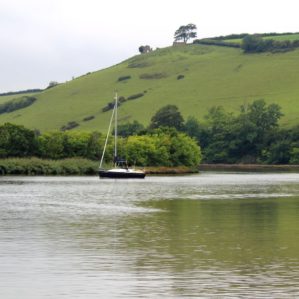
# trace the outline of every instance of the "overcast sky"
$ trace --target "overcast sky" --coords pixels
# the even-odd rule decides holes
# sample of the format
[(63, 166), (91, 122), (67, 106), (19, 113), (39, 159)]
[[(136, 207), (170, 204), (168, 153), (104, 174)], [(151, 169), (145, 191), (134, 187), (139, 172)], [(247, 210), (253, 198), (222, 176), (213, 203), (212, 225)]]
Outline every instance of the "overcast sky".
[(0, 34), (1, 38), (0, 55), (0, 92), (12, 91), (35, 88), (45, 88), (50, 81), (63, 82), (91, 71), (96, 71), (120, 62), (138, 53), (138, 46), (149, 44), (152, 48), (168, 46), (172, 44), (175, 30), (181, 25), (192, 23), (197, 25), (198, 38), (246, 32), (251, 33), (274, 32), (299, 32), (298, 12), (299, 1), (293, 0), (190, 0), (183, 1), (173, 0), (57, 0), (0, 0)]

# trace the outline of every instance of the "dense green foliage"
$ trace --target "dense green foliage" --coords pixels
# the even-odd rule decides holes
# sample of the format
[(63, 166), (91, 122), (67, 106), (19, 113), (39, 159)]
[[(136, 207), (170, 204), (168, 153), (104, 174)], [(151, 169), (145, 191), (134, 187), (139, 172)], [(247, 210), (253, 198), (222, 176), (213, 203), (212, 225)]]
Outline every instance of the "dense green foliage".
[[(238, 115), (226, 111), (220, 106), (211, 108), (205, 118), (205, 122), (200, 122), (194, 117), (189, 117), (185, 123), (177, 107), (173, 105), (167, 105), (158, 110), (148, 128), (136, 121), (119, 126), (119, 138), (118, 147), (119, 157), (125, 158), (131, 165), (148, 166), (165, 166), (169, 167), (184, 166), (195, 167), (202, 160), (207, 163), (253, 163), (276, 164), (299, 164), (299, 126), (286, 129), (279, 127), (279, 120), (282, 116), (281, 109), (277, 104), (268, 104), (263, 100), (257, 100), (249, 104), (241, 106)], [(101, 133), (72, 131), (61, 132), (57, 131), (40, 134), (20, 126), (7, 123), (0, 127), (0, 158), (37, 156), (41, 158), (54, 160), (79, 157), (92, 160), (99, 160), (103, 149), (104, 137)], [(113, 160), (113, 140), (109, 140), (105, 160), (107, 164)]]
[(277, 104), (266, 105), (265, 100), (257, 100), (247, 106), (242, 106), (240, 110), (240, 114), (236, 116), (231, 113), (226, 112), (222, 107), (215, 107), (210, 110), (206, 117), (206, 122), (201, 124), (194, 118), (189, 118), (184, 126), (187, 133), (195, 138), (200, 142), (203, 154), (203, 161), (210, 163), (255, 163), (278, 164), (296, 164), (299, 160), (299, 126), (288, 129), (280, 129), (278, 123), (281, 116), (280, 108)]
[(34, 131), (27, 129), (21, 126), (14, 125), (7, 123), (0, 127), (0, 158), (13, 157), (23, 157), (32, 156), (37, 153), (37, 144), (36, 137)]
[(153, 129), (161, 127), (171, 127), (175, 128), (179, 131), (183, 129), (184, 121), (184, 120), (181, 114), (176, 105), (166, 105), (157, 111), (155, 115), (151, 118), (151, 122), (149, 128)]
[(125, 155), (127, 159), (131, 164), (144, 165), (146, 166), (151, 165), (176, 166), (197, 166), (201, 160), (201, 153), (200, 148), (195, 141), (184, 133), (180, 133), (173, 128), (165, 128), (152, 131), (149, 135), (131, 136), (128, 138), (124, 147), (125, 151)]
[[(145, 130), (144, 126), (136, 120), (131, 123), (129, 122), (118, 126), (118, 136), (123, 137), (127, 137), (133, 135), (138, 135)], [(114, 134), (114, 129), (112, 133)]]
[(242, 44), (241, 46), (245, 53), (253, 53), (268, 52), (287, 51), (292, 50), (299, 47), (299, 40), (294, 40), (292, 41), (288, 40), (284, 40), (280, 41), (272, 39), (263, 39), (261, 36), (257, 35), (248, 35), (243, 38)]
[[(20, 126), (10, 124), (6, 124), (0, 127), (0, 158), (36, 156), (45, 159), (50, 159), (54, 160), (79, 157), (87, 159), (99, 161), (103, 150), (104, 138), (99, 132), (85, 132), (71, 131), (61, 132), (57, 131), (37, 134), (33, 131)], [(124, 138), (119, 138), (118, 146), (120, 155), (128, 160), (129, 164), (135, 164), (143, 166), (189, 166), (193, 167), (199, 164), (201, 157), (200, 148), (195, 141), (184, 133), (180, 133), (173, 128), (150, 130), (147, 134), (130, 136), (126, 131), (125, 135), (130, 137)], [(107, 148), (107, 154), (104, 159), (108, 163), (112, 161), (113, 146), (111, 138)], [(135, 122), (125, 128), (132, 134), (139, 132), (141, 128), (139, 123)]]

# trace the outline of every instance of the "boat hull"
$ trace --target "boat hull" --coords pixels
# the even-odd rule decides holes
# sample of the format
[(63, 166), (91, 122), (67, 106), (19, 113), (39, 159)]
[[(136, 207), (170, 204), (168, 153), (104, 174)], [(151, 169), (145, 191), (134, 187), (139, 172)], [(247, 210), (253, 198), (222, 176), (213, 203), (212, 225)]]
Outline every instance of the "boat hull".
[(143, 172), (114, 172), (103, 170), (99, 170), (99, 177), (102, 178), (112, 178), (129, 179), (144, 179), (146, 174)]

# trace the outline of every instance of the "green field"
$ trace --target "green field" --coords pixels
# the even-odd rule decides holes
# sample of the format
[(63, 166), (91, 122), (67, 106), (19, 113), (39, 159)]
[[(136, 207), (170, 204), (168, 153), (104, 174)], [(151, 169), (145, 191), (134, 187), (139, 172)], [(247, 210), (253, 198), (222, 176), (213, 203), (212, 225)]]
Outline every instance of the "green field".
[[(280, 41), (284, 41), (288, 40), (290, 41), (299, 40), (299, 34), (287, 34), (287, 35), (269, 36), (263, 37), (263, 39), (270, 39)], [(228, 42), (237, 44), (241, 44), (242, 43), (242, 39), (227, 39), (229, 40), (224, 40), (224, 42)]]
[(290, 41), (299, 40), (299, 34), (290, 34), (288, 35), (272, 36), (268, 36), (263, 38), (266, 39), (271, 39), (281, 41), (289, 40)]
[[(223, 47), (199, 45), (186, 45), (186, 46), (163, 48), (147, 54), (135, 56), (115, 66), (77, 78), (71, 81), (36, 94), (37, 101), (29, 107), (6, 114), (0, 114), (0, 123), (9, 122), (20, 124), (43, 131), (58, 129), (72, 121), (78, 122), (80, 130), (94, 130), (107, 131), (111, 111), (102, 112), (102, 108), (109, 102), (113, 100), (114, 90), (118, 90), (120, 96), (128, 97), (140, 93), (144, 93), (143, 97), (125, 102), (119, 109), (119, 118), (124, 122), (136, 120), (147, 125), (155, 112), (161, 107), (168, 104), (174, 104), (178, 106), (184, 117), (193, 116), (202, 121), (210, 107), (220, 105), (229, 111), (237, 112), (240, 106), (261, 98), (270, 103), (276, 103), (280, 105), (285, 116), (281, 120), (282, 125), (289, 126), (299, 123), (299, 106), (298, 102), (299, 94), (299, 50), (282, 53), (245, 54), (239, 49)], [(117, 81), (121, 76), (132, 76), (129, 80)], [(93, 120), (83, 121), (88, 116), (94, 116)], [(184, 79), (178, 80), (178, 75), (183, 75)]]

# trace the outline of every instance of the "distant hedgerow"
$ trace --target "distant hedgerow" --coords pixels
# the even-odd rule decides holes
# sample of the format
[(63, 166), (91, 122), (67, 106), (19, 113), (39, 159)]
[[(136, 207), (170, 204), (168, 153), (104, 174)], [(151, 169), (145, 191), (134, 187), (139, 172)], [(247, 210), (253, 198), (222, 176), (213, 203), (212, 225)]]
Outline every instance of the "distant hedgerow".
[(70, 130), (74, 128), (79, 126), (79, 124), (75, 121), (71, 121), (66, 124), (67, 125), (62, 126), (60, 130), (63, 131)]
[(0, 104), (0, 114), (13, 112), (13, 111), (17, 110), (22, 109), (31, 105), (37, 100), (35, 97), (27, 96), (25, 96), (18, 99), (14, 99), (10, 101)]
[(88, 116), (83, 119), (83, 121), (89, 121), (95, 118), (95, 116), (91, 115), (92, 116)]
[[(113, 109), (115, 104), (114, 102), (109, 102), (106, 106), (102, 108), (102, 112), (106, 112)], [(118, 107), (120, 104), (119, 102), (119, 104)]]
[(131, 76), (129, 75), (125, 76), (122, 76), (118, 78), (118, 82), (119, 82), (131, 79)]
[(167, 74), (162, 72), (163, 73), (145, 73), (140, 75), (139, 78), (142, 79), (159, 79), (167, 77)]
[(183, 75), (178, 75), (177, 77), (177, 81), (178, 80), (184, 79), (185, 76)]
[[(139, 93), (131, 95), (126, 98), (122, 96), (121, 95), (118, 99), (118, 107), (122, 105), (125, 102), (129, 100), (134, 100), (143, 96), (146, 91), (143, 93)], [(109, 102), (106, 106), (102, 108), (102, 112), (106, 112), (113, 109), (115, 104), (114, 100), (113, 102)]]
[(135, 94), (128, 97), (127, 100), (133, 100), (141, 97), (144, 96), (144, 93), (137, 93), (139, 94)]

